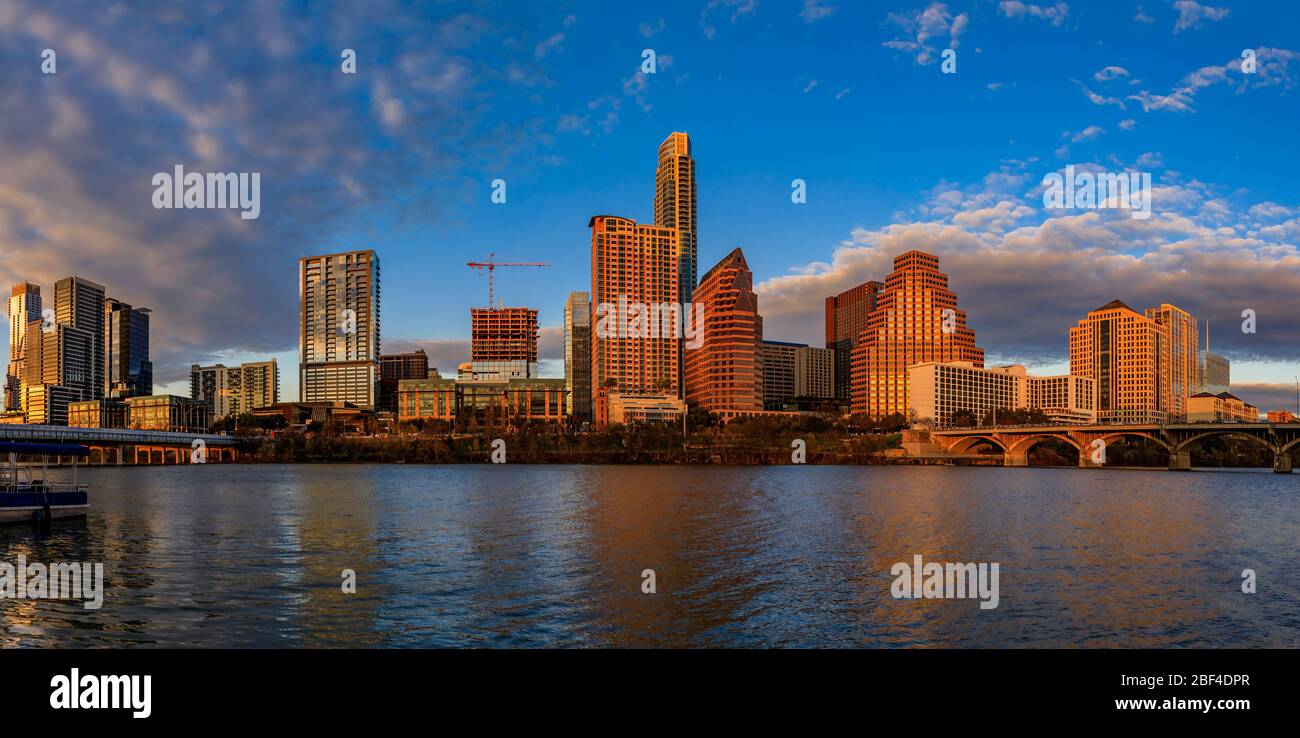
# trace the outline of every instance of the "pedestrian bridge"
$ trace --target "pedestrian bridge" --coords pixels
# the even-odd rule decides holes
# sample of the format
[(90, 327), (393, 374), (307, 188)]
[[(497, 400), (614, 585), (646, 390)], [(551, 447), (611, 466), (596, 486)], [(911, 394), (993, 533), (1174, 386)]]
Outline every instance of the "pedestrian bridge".
[(1205, 439), (1217, 436), (1231, 436), (1252, 439), (1264, 445), (1274, 456), (1274, 472), (1291, 473), (1296, 451), (1300, 449), (1300, 423), (1260, 423), (1222, 422), (1218, 423), (1183, 423), (1156, 425), (1096, 424), (1092, 425), (1000, 426), (943, 429), (930, 432), (930, 440), (940, 456), (965, 456), (984, 443), (1001, 450), (1004, 466), (1027, 466), (1029, 450), (1038, 443), (1048, 440), (1058, 440), (1074, 446), (1079, 452), (1079, 467), (1097, 467), (1105, 465), (1094, 461), (1096, 449), (1125, 438), (1143, 438), (1164, 448), (1169, 455), (1169, 469), (1174, 470), (1190, 470), (1191, 447)]
[(50, 425), (0, 424), (0, 440), (15, 441), (74, 443), (86, 446), (90, 449), (89, 465), (115, 464), (120, 465), (216, 463), (231, 461), (237, 459), (236, 438), (224, 435), (109, 428), (82, 428)]

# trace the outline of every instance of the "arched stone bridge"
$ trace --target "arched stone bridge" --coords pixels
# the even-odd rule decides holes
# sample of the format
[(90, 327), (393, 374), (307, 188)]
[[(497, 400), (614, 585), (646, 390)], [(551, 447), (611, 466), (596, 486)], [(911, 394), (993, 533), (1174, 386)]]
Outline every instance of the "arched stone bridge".
[(970, 454), (976, 446), (986, 443), (1001, 449), (1005, 466), (1027, 466), (1029, 449), (1044, 440), (1059, 440), (1074, 446), (1079, 452), (1079, 467), (1102, 466), (1093, 462), (1094, 443), (1098, 438), (1107, 445), (1125, 437), (1144, 438), (1164, 448), (1169, 455), (1169, 468), (1173, 470), (1190, 470), (1190, 449), (1204, 439), (1216, 436), (1233, 436), (1254, 439), (1274, 453), (1274, 472), (1291, 473), (1293, 464), (1293, 456), (1300, 447), (1300, 423), (1183, 423), (1159, 425), (1135, 425), (1037, 426), (1033, 427), (1001, 426), (973, 428), (953, 428), (931, 431), (931, 440), (944, 453), (956, 456)]

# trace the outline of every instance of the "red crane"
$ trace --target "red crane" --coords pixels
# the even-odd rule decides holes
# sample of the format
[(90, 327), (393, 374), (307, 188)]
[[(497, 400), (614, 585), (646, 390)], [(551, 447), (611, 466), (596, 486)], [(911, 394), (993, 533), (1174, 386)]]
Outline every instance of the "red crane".
[(467, 265), (472, 268), (478, 269), (481, 274), (485, 268), (487, 272), (489, 284), (489, 309), (494, 308), (494, 295), (493, 274), (496, 267), (522, 267), (526, 266), (537, 267), (547, 267), (552, 266), (548, 263), (540, 262), (494, 262), (495, 253), (490, 253), (489, 258), (487, 262), (467, 262)]

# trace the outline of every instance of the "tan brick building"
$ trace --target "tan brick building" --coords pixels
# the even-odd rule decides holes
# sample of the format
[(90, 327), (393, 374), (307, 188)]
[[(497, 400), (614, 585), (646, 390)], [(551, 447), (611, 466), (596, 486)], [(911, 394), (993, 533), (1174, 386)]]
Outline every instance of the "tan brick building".
[(984, 351), (975, 345), (975, 332), (967, 326), (965, 312), (957, 308), (957, 296), (949, 287), (947, 275), (938, 270), (938, 257), (914, 249), (894, 258), (893, 272), (886, 278), (883, 289), (876, 297), (876, 307), (867, 317), (867, 325), (853, 354), (852, 369), (852, 412), (878, 418), (897, 413), (906, 416), (910, 408), (908, 392), (908, 367), (924, 362), (967, 362), (976, 367), (983, 367)]

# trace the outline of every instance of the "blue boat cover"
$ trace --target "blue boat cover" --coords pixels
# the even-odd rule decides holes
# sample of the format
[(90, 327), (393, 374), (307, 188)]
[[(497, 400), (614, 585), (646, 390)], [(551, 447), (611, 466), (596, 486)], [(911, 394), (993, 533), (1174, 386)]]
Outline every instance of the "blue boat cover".
[(6, 455), (10, 453), (32, 455), (59, 455), (84, 457), (89, 455), (89, 448), (78, 444), (58, 443), (40, 443), (0, 441), (0, 454)]
[(25, 492), (7, 493), (0, 493), (0, 509), (18, 507), (40, 507), (48, 503), (53, 506), (78, 505), (87, 505), (88, 496), (85, 491), (55, 492), (46, 494)]

